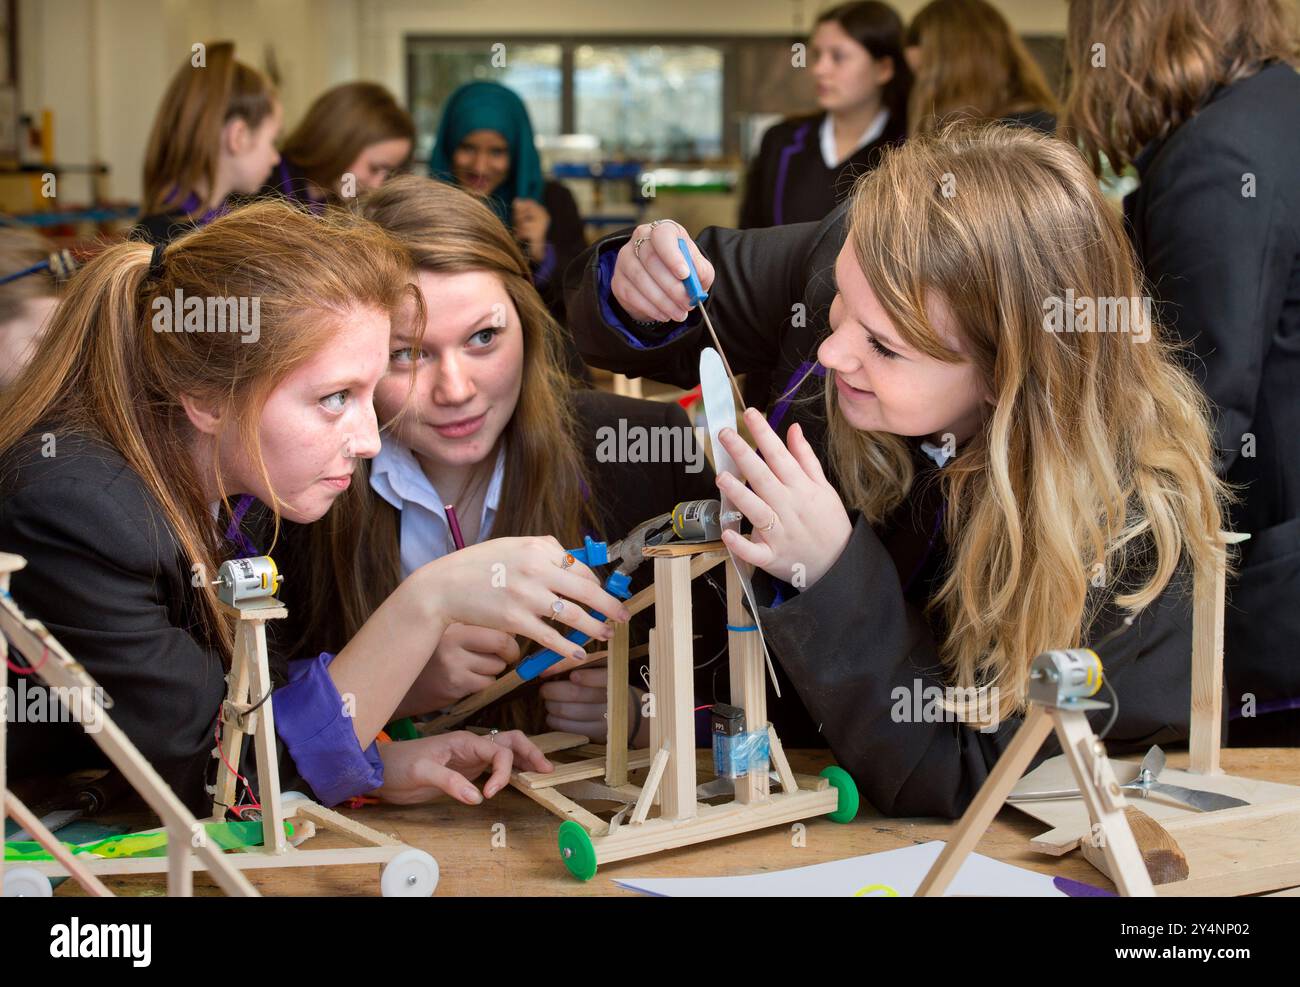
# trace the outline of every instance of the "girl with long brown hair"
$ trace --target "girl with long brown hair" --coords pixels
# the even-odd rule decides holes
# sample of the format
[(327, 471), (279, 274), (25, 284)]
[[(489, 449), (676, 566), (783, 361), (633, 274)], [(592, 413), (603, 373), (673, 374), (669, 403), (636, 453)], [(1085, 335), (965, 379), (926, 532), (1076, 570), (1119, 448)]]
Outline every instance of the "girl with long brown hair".
[(236, 59), (232, 41), (198, 45), (172, 79), (155, 116), (145, 154), (141, 218), (132, 236), (154, 243), (165, 243), (189, 228), (209, 222), (223, 211), (230, 194), (255, 194), (279, 159), (274, 145), (283, 119), (277, 91), (264, 73)]
[[(375, 404), (383, 429), (381, 450), (324, 524), (290, 532), (282, 563), (290, 573), (333, 572), (334, 579), (286, 579), (287, 598), (300, 617), (290, 628), (308, 653), (350, 639), (409, 572), (439, 558), (456, 556), (452, 517), (466, 545), (501, 536), (547, 535), (574, 547), (588, 534), (613, 541), (681, 501), (712, 495), (709, 473), (685, 416), (675, 404), (643, 401), (573, 387), (558, 365), (561, 331), (530, 281), (528, 263), (518, 245), (481, 199), (445, 183), (401, 175), (360, 200), (358, 211), (393, 235), (410, 254), (429, 316), (421, 342), (400, 327), (393, 333), (390, 374), (376, 387)], [(467, 624), (451, 627), (400, 706), (400, 716), (433, 712), (481, 689), (521, 656), (517, 642), (507, 634)], [(605, 669), (585, 668), (543, 686), (542, 699), (487, 713), (491, 723), (566, 730), (604, 737)], [(604, 428), (627, 434), (674, 435), (681, 444), (677, 459), (641, 462), (601, 443)], [(570, 661), (553, 668), (556, 675), (569, 669)], [(637, 574), (637, 586), (648, 576), (648, 567)]]
[(1140, 186), (1123, 202), (1127, 226), (1165, 321), (1185, 345), (1186, 360), (1214, 405), (1219, 473), (1241, 493), (1231, 515), (1233, 529), (1251, 534), (1241, 548), (1238, 578), (1230, 585), (1225, 631), (1225, 672), (1231, 700), (1230, 742), (1235, 745), (1300, 745), (1300, 607), (1300, 459), (1296, 455), (1300, 418), (1300, 156), (1300, 42), (1295, 5), (1279, 0), (1071, 0), (1066, 50), (1072, 79), (1064, 124), (1099, 174), (1103, 156), (1117, 173), (1131, 163), (1140, 175)]
[(909, 133), (927, 134), (954, 120), (1000, 120), (1051, 133), (1055, 130), (1056, 101), (1040, 67), (1000, 11), (984, 0), (934, 0), (915, 14), (906, 31), (906, 53), (915, 75), (909, 103)]
[[(234, 623), (213, 592), (218, 566), (246, 536), (229, 496), (241, 493), (264, 504), (272, 522), (258, 550), (275, 553), (278, 522), (316, 522), (352, 484), (357, 465), (380, 449), (372, 395), (388, 368), (389, 337), (395, 322), (418, 341), (422, 317), (406, 252), (374, 225), (344, 213), (318, 218), (283, 203), (259, 203), (236, 210), (164, 248), (126, 242), (103, 251), (73, 280), (40, 348), (0, 411), (0, 550), (25, 556), (28, 565), (11, 589), (18, 604), (47, 625), (112, 698), (114, 718), (186, 804), (201, 809), (231, 650)], [(540, 752), (517, 733), (482, 739), (466, 733), (376, 746), (376, 738), (450, 623), (469, 622), (530, 636), (546, 647), (570, 648), (550, 619), (605, 638), (610, 630), (583, 611), (588, 606), (617, 619), (627, 614), (581, 565), (563, 569), (561, 543), (542, 537), (492, 541), (422, 567), (400, 583), (350, 639), (315, 657), (276, 650), (274, 701), (285, 779), (328, 803), (372, 791), (391, 801), (419, 801), (446, 792), (465, 802), (482, 801), (469, 778), (491, 764), (488, 797), (504, 786), (512, 759), (548, 771)], [(12, 771), (56, 773), (97, 765), (95, 751), (75, 724), (14, 724), (10, 731)]]
[(376, 188), (404, 166), (412, 153), (415, 131), (411, 118), (385, 87), (376, 83), (359, 81), (338, 85), (319, 95), (280, 149), (280, 158), (264, 191), (277, 194), (319, 213), (330, 202), (353, 198), (367, 190)]

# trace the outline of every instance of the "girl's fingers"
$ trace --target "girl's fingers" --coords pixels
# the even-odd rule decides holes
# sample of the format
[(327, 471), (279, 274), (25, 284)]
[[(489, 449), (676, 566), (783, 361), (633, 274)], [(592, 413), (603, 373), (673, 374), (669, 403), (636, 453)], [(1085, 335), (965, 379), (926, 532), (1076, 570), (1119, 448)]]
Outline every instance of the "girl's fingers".
[(769, 544), (758, 544), (731, 530), (724, 530), (723, 539), (726, 546), (735, 557), (756, 567), (763, 568), (771, 564), (776, 555)]
[(604, 590), (597, 582), (589, 581), (576, 575), (572, 572), (556, 568), (552, 577), (547, 580), (548, 587), (558, 596), (581, 604), (621, 622), (629, 621), (631, 617), (624, 603)]
[(675, 239), (667, 262), (659, 253), (647, 253), (643, 247), (644, 268), (666, 297), (670, 299), (673, 305), (674, 321), (683, 321), (689, 315), (689, 298), (682, 278), (677, 277), (675, 272), (679, 267), (684, 268), (685, 262), (676, 246)]
[(464, 666), (467, 670), (478, 676), (493, 679), (508, 667), (507, 662), (493, 656), (467, 652)]
[(732, 429), (724, 428), (718, 437), (745, 478), (755, 490), (770, 504), (782, 501), (786, 489), (784, 484), (775, 477), (771, 470), (748, 444)]
[(483, 801), (483, 797), (475, 786), (460, 773), (440, 763), (426, 761), (421, 772), (429, 785), (468, 805), (478, 805)]
[(603, 707), (606, 697), (604, 689), (596, 689), (576, 684), (568, 680), (547, 682), (539, 691), (543, 699), (547, 702), (588, 703), (597, 703)]
[(605, 690), (608, 679), (608, 668), (603, 663), (601, 665), (575, 670), (568, 679), (573, 683), (584, 687)]
[(807, 473), (782, 442), (763, 415), (753, 408), (746, 408), (743, 414), (743, 418), (761, 453), (764, 461), (777, 477), (787, 486), (793, 486), (807, 477)]
[(586, 652), (582, 647), (567, 639), (556, 629), (545, 623), (541, 618), (525, 613), (520, 619), (516, 628), (517, 632), (539, 644), (542, 649), (550, 650), (566, 659), (573, 659), (576, 663), (586, 660)]
[(519, 646), (514, 636), (494, 628), (478, 627), (470, 627), (464, 632), (459, 642), (466, 651), (479, 657), (496, 656), (502, 661), (508, 664), (513, 664), (519, 659)]
[(796, 423), (787, 431), (787, 439), (791, 453), (807, 475), (812, 479), (820, 484), (826, 484), (827, 482), (821, 463), (811, 445), (807, 440), (800, 424)]
[(732, 474), (724, 472), (718, 476), (716, 482), (719, 488), (726, 496), (733, 506), (740, 510), (756, 529), (766, 526), (776, 514), (772, 507), (754, 492), (739, 482)]
[(607, 738), (608, 724), (603, 718), (599, 721), (575, 720), (549, 715), (545, 718), (547, 726), (552, 730), (584, 736), (594, 741), (602, 741)]
[(459, 684), (459, 688), (451, 686), (457, 691), (462, 693), (462, 697), (476, 694), (497, 682), (495, 676), (474, 675), (467, 675)]
[(514, 763), (522, 768), (539, 771), (553, 771), (553, 766), (538, 747), (521, 730), (513, 730), (498, 734), (491, 738), (498, 746), (505, 746), (513, 751)]
[[(557, 610), (551, 606), (545, 616), (573, 628), (589, 638), (608, 642), (612, 636), (612, 629), (605, 623), (596, 619), (586, 612), (582, 607), (570, 600), (566, 600), (557, 597), (564, 605)], [(573, 654), (572, 647), (567, 654)]]
[(626, 276), (619, 273), (611, 283), (611, 288), (615, 296), (624, 309), (635, 319), (652, 322), (667, 322), (675, 320), (669, 316), (666, 310), (651, 302), (639, 288)]
[[(685, 307), (685, 290), (668, 276), (662, 262), (647, 251), (647, 247), (643, 245), (641, 259), (634, 258), (623, 273), (625, 278), (643, 297), (660, 316), (660, 321), (671, 322), (679, 321), (679, 315)], [(657, 277), (649, 267), (653, 263), (661, 274)], [(676, 297), (675, 288), (681, 289), (681, 300)]]
[(546, 702), (546, 710), (549, 715), (576, 721), (596, 721), (603, 719), (606, 710), (603, 695), (598, 703), (586, 702)]

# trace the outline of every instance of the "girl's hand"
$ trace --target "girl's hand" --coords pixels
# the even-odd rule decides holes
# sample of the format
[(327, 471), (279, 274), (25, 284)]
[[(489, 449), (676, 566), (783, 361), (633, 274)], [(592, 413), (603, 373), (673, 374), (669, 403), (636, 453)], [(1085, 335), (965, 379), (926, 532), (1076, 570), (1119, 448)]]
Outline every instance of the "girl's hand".
[[(509, 731), (490, 736), (482, 736), (466, 731), (455, 732), (414, 740), (381, 744), (379, 750), (384, 766), (384, 784), (370, 794), (393, 804), (413, 804), (430, 801), (446, 794), (465, 804), (476, 805), (507, 787), (513, 765), (525, 770), (549, 772), (554, 768), (538, 748), (521, 731)], [(470, 781), (490, 767), (492, 771), (481, 793)]]
[(521, 635), (578, 663), (587, 659), (583, 648), (569, 641), (548, 621), (555, 620), (603, 642), (610, 639), (613, 630), (587, 613), (584, 607), (596, 610), (613, 620), (626, 621), (631, 617), (623, 603), (603, 590), (588, 566), (575, 561), (566, 569), (567, 550), (552, 536), (491, 539), (448, 554), (416, 570), (407, 581), (418, 579), (419, 591), (429, 593), (441, 620), (495, 628), (504, 632)]
[(788, 450), (759, 412), (749, 407), (743, 416), (763, 455), (763, 459), (732, 429), (724, 429), (718, 437), (753, 489), (725, 471), (715, 481), (728, 500), (749, 519), (754, 529), (748, 537), (724, 530), (723, 541), (735, 556), (798, 588), (808, 588), (824, 575), (841, 555), (853, 529), (840, 497), (826, 479), (821, 466), (797, 423), (788, 430)]
[[(586, 736), (594, 742), (606, 742), (608, 738), (607, 698), (608, 669), (605, 665), (573, 669), (566, 680), (550, 681), (539, 690), (547, 712), (546, 724), (552, 729)], [(629, 723), (637, 723), (637, 708), (644, 693), (634, 687), (628, 686)]]
[(531, 259), (536, 263), (540, 263), (545, 256), (546, 238), (550, 223), (550, 213), (536, 200), (515, 198), (512, 208), (514, 230), (516, 237), (526, 245)]
[[(714, 269), (680, 225), (672, 220), (637, 226), (630, 240), (619, 250), (611, 282), (612, 295), (632, 318), (644, 322), (682, 322), (688, 318), (690, 303), (683, 281), (689, 271), (677, 243), (678, 238), (685, 238), (703, 289), (708, 292), (714, 280)], [(638, 251), (637, 242), (646, 237)]]
[(466, 696), (476, 693), (487, 687), (507, 668), (520, 660), (521, 654), (515, 637), (500, 630), (453, 622), (444, 632), (432, 657), (416, 679), (399, 709), (398, 716), (418, 715), (447, 707)]

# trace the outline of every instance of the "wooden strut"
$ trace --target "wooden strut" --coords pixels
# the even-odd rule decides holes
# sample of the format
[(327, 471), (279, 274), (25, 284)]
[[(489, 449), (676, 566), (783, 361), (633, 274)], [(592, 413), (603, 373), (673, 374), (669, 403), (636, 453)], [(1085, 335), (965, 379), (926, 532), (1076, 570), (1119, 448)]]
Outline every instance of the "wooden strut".
[[(7, 658), (9, 641), (26, 656), (40, 655), (32, 675), (61, 690), (58, 697), (163, 823), (168, 838), (166, 857), (104, 858), (72, 855), (4, 786), (4, 722), (0, 719), (0, 808), (18, 820), (55, 859), (27, 865), (47, 876), (70, 875), (95, 896), (112, 893), (95, 875), (166, 874), (169, 895), (191, 896), (193, 870), (205, 868), (229, 895), (259, 896), (243, 870), (387, 863), (409, 847), (397, 840), (304, 798), (285, 803), (280, 795), (272, 705), (268, 700), (249, 715), (249, 691), (259, 700), (271, 690), (264, 621), (287, 614), (275, 599), (241, 604), (227, 700), (222, 715), (226, 729), (221, 748), (231, 766), (238, 766), (244, 734), (251, 736), (256, 746), (264, 842), (262, 847), (229, 856), (211, 840), (202, 839), (201, 825), (104, 710), (97, 704), (66, 697), (100, 695), (95, 681), (39, 622), (23, 615), (8, 593), (9, 575), (26, 564), (20, 557), (0, 553), (0, 658)], [(317, 823), (365, 845), (301, 851), (296, 846), (314, 833)], [(222, 820), (235, 790), (233, 772), (222, 763), (218, 770), (214, 819)], [(300, 820), (294, 841), (287, 842), (284, 821)], [(5, 687), (6, 662), (0, 660), (0, 689)], [(0, 883), (5, 868), (0, 860)]]
[(1155, 891), (1124, 813), (1125, 800), (1100, 742), (1093, 733), (1083, 711), (1033, 704), (1013, 740), (998, 759), (985, 782), (961, 818), (956, 829), (915, 893), (917, 897), (942, 896), (988, 827), (1053, 727), (1082, 794), (1116, 884), (1124, 896), (1154, 896)]
[(1189, 772), (1199, 774), (1221, 774), (1220, 761), (1223, 687), (1224, 610), (1225, 606), (1227, 548), (1248, 539), (1250, 535), (1220, 531), (1219, 548), (1212, 565), (1197, 570), (1194, 575), (1193, 594), (1192, 689), (1189, 737)]
[[(83, 725), (92, 739), (162, 821), (171, 834), (185, 834), (181, 846), (189, 846), (191, 835), (199, 831), (199, 823), (104, 709), (89, 701), (73, 703), (66, 698), (75, 695), (88, 697), (100, 695), (102, 691), (91, 677), (42, 624), (25, 616), (8, 593), (10, 573), (26, 564), (23, 559), (14, 564), (15, 556), (4, 556), (0, 600), (0, 634), (27, 656), (39, 655), (31, 675), (63, 691), (56, 693), (74, 718)], [(254, 897), (259, 893), (230, 862), (221, 850), (204, 839), (194, 850), (207, 866), (220, 886), (229, 894)], [(175, 866), (169, 875), (169, 892), (185, 893), (189, 887), (181, 868)], [(0, 736), (4, 731), (4, 724), (0, 722)]]
[[(581, 743), (582, 738), (570, 738), (563, 745), (586, 759), (557, 766), (553, 773), (514, 772), (511, 785), (562, 818), (576, 821), (588, 832), (598, 863), (606, 863), (739, 834), (832, 812), (839, 805), (839, 792), (823, 777), (798, 776), (792, 771), (781, 744), (766, 715), (766, 685), (763, 652), (757, 634), (745, 629), (754, 623), (744, 605), (740, 573), (727, 567), (728, 622), (732, 627), (728, 639), (732, 702), (744, 710), (746, 731), (767, 731), (771, 762), (782, 785), (780, 794), (770, 793), (768, 772), (750, 772), (735, 780), (735, 799), (720, 805), (700, 798), (696, 783), (698, 753), (695, 748), (691, 581), (729, 556), (713, 546), (668, 545), (645, 550), (655, 563), (654, 585), (635, 596), (628, 607), (636, 612), (653, 601), (656, 621), (649, 634), (650, 693), (654, 701), (648, 748), (632, 751), (626, 750), (625, 692), (611, 684), (627, 680), (622, 654), (627, 642), (616, 632), (609, 651), (611, 689), (607, 695), (610, 728), (606, 746)], [(608, 824), (578, 804), (579, 799), (605, 799), (613, 795), (631, 801), (631, 816), (621, 824), (622, 812)], [(643, 785), (627, 784), (628, 771), (649, 768)], [(650, 819), (650, 810), (659, 804), (659, 815)], [(604, 773), (604, 786), (591, 782)]]

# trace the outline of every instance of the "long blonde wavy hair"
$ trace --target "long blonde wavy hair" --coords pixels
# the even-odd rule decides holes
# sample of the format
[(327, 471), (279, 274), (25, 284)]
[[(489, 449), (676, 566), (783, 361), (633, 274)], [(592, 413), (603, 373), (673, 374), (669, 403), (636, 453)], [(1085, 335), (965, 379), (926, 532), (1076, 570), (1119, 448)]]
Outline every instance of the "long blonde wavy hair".
[[(1090, 643), (1090, 627), (1103, 602), (1133, 613), (1152, 603), (1181, 569), (1214, 563), (1226, 490), (1214, 473), (1208, 405), (1158, 325), (1150, 324), (1148, 341), (1118, 330), (1114, 311), (1102, 316), (1104, 332), (1050, 332), (1044, 317), (1049, 304), (1071, 288), (1077, 298), (1144, 298), (1136, 262), (1118, 216), (1106, 203), (1080, 152), (1064, 142), (1015, 126), (957, 124), (891, 151), (855, 188), (850, 207), (850, 242), (876, 297), (905, 343), (939, 360), (957, 362), (926, 317), (925, 299), (935, 293), (947, 303), (987, 392), (995, 401), (980, 430), (939, 474), (946, 498), (945, 527), (950, 563), (929, 606), (947, 630), (939, 652), (953, 684), (962, 689), (998, 688), (999, 717), (1023, 708), (1030, 660), (1044, 650)], [(914, 479), (909, 445), (900, 435), (854, 430), (837, 408), (833, 374), (826, 375), (831, 457), (847, 502), (876, 523), (902, 504)], [(1103, 593), (1089, 595), (1096, 574), (1104, 575)]]

